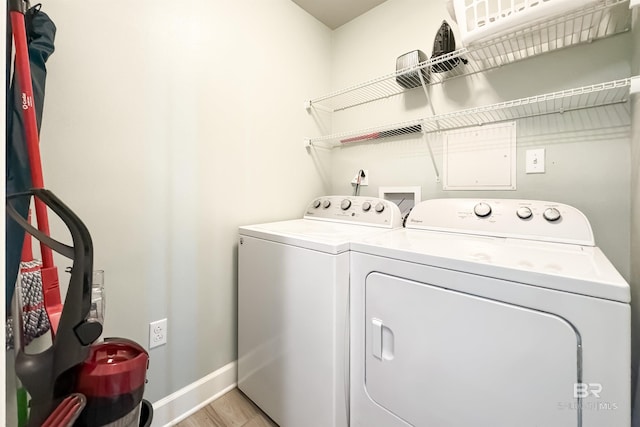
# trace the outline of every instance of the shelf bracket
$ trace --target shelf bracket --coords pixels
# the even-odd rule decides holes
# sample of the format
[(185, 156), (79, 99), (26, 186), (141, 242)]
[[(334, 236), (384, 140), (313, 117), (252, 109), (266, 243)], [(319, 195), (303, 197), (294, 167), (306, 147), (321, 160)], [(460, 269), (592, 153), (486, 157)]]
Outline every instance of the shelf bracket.
[(336, 146), (333, 144), (327, 143), (326, 141), (318, 140), (315, 141), (311, 138), (306, 137), (303, 141), (303, 145), (307, 152), (311, 152), (312, 149), (316, 150), (317, 149), (330, 150)]
[[(436, 178), (436, 182), (440, 184), (440, 176), (438, 168), (434, 157), (433, 152), (429, 138), (427, 132), (423, 129), (423, 139), (425, 142), (427, 146), (429, 153)], [(424, 125), (423, 128), (424, 129)]]
[[(434, 109), (432, 101), (428, 91), (427, 85), (422, 74), (422, 70), (419, 70), (418, 74), (425, 96), (430, 108), (433, 117), (434, 115), (435, 117), (435, 109)], [(438, 130), (440, 130), (440, 127), (438, 122), (436, 120), (436, 125)]]

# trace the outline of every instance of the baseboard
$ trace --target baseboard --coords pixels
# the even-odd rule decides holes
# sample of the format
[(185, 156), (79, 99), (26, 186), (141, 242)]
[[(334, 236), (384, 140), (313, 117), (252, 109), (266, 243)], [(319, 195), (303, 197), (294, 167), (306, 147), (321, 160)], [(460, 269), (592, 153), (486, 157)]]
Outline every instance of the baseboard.
[(154, 410), (152, 427), (160, 426), (167, 427), (172, 426), (183, 420), (222, 395), (236, 387), (237, 375), (237, 361), (233, 361), (219, 369), (187, 386), (152, 404)]

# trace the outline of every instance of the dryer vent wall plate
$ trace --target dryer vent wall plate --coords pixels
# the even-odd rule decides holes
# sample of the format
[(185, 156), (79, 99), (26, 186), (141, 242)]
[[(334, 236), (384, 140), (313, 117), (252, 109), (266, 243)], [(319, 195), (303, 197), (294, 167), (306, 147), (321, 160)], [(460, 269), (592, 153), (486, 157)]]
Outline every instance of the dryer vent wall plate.
[(409, 213), (413, 207), (421, 201), (421, 186), (391, 186), (385, 187), (379, 187), (379, 193), (378, 197), (382, 199), (388, 200), (394, 203), (399, 207), (403, 217)]

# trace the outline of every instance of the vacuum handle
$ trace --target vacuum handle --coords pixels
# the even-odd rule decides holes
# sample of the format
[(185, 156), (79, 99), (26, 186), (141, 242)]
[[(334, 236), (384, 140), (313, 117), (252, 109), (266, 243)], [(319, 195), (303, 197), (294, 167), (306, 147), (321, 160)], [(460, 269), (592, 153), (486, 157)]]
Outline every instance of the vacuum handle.
[[(31, 397), (28, 427), (40, 427), (55, 408), (64, 398), (73, 392), (73, 368), (82, 363), (88, 355), (91, 342), (98, 338), (102, 331), (101, 323), (86, 321), (90, 309), (93, 259), (93, 244), (88, 230), (78, 216), (50, 191), (37, 188), (27, 192), (8, 195), (6, 203), (9, 215), (28, 232), (57, 251), (73, 260), (71, 275), (57, 332), (50, 347), (43, 352), (36, 354), (27, 354), (18, 350), (15, 363), (16, 373)], [(73, 247), (65, 245), (51, 238), (33, 227), (25, 219), (14, 217), (17, 213), (11, 202), (16, 198), (32, 196), (51, 209), (66, 225), (72, 237)]]
[[(7, 203), (6, 207), (8, 215), (28, 233), (58, 253), (70, 259), (72, 259), (74, 255), (73, 247), (64, 244), (52, 238), (34, 227), (18, 213), (12, 204)], [(22, 196), (31, 195), (27, 193), (18, 193), (6, 197), (8, 199)]]
[[(79, 252), (85, 252), (88, 248), (92, 253), (92, 242), (89, 231), (77, 215), (58, 198), (55, 194), (48, 190), (44, 189), (31, 189), (30, 191), (8, 195), (6, 205), (8, 214), (27, 232), (60, 254), (68, 258), (78, 260), (86, 254)], [(52, 209), (65, 224), (70, 231), (74, 244), (73, 248), (50, 237), (27, 222), (16, 210), (9, 201), (21, 197), (30, 197), (32, 196), (43, 202), (47, 206)]]

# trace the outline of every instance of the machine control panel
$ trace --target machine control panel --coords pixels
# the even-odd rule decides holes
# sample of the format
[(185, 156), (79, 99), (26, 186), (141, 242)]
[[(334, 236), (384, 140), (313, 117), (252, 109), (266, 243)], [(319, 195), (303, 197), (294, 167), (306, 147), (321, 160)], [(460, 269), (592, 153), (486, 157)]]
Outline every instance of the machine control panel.
[(420, 203), (414, 207), (407, 220), (406, 228), (464, 233), (488, 236), (517, 238), (591, 246), (595, 245), (593, 234), (589, 221), (579, 210), (571, 206), (554, 202), (531, 200), (499, 199), (476, 200), (472, 199), (432, 199)]
[(484, 202), (479, 202), (481, 203), (476, 204), (474, 208), (474, 213), (479, 217), (485, 217), (491, 214), (492, 210), (490, 205)]
[(547, 220), (551, 222), (557, 221), (561, 218), (561, 214), (559, 210), (556, 208), (547, 208), (543, 213), (543, 217)]
[(310, 219), (366, 225), (389, 228), (397, 228), (402, 226), (402, 222), (401, 213), (397, 205), (390, 201), (374, 197), (356, 196), (325, 196), (313, 200), (306, 209), (304, 219)]
[(528, 206), (522, 206), (517, 209), (516, 213), (519, 218), (523, 220), (525, 220), (530, 219), (533, 215), (532, 211), (531, 210)]

